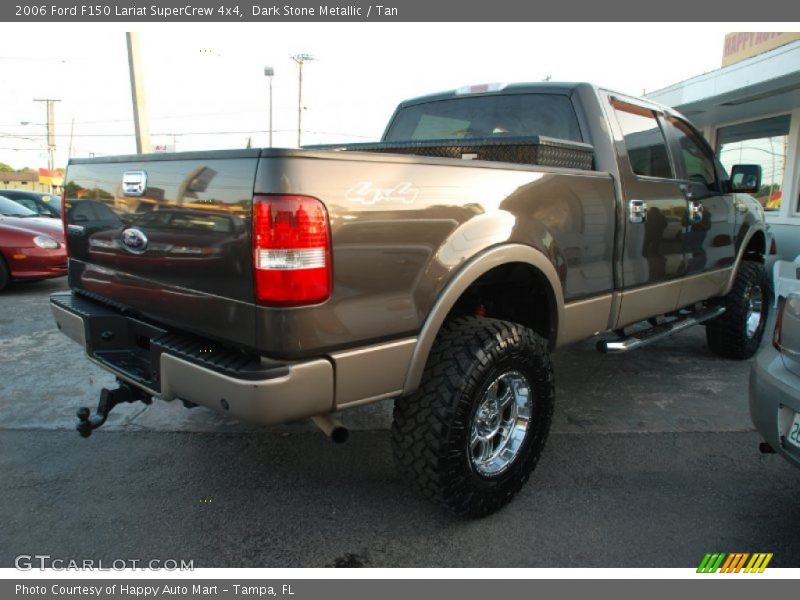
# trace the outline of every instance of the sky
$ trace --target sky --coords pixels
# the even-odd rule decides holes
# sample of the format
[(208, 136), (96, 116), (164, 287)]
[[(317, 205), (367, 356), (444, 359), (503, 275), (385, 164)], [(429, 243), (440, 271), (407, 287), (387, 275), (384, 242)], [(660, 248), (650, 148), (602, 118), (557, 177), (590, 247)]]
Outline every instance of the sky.
[[(298, 68), (289, 55), (306, 52), (316, 58), (304, 66), (303, 101), (303, 144), (368, 141), (378, 139), (396, 104), (403, 99), (476, 83), (538, 81), (549, 77), (554, 81), (587, 81), (637, 96), (720, 67), (724, 36), (729, 31), (747, 31), (753, 24), (722, 23), (689, 24), (416, 23), (68, 24), (41, 23), (6, 25), (0, 40), (0, 64), (4, 81), (0, 94), (0, 159), (15, 168), (47, 166), (45, 105), (35, 98), (55, 98), (56, 166), (65, 166), (71, 148), (74, 157), (133, 153), (135, 145), (125, 31), (139, 31), (145, 93), (152, 143), (170, 145), (179, 151), (245, 147), (249, 139), (254, 147), (268, 146), (268, 83), (263, 67), (273, 66), (273, 145), (296, 147)], [(788, 24), (758, 24), (761, 31), (786, 30)]]

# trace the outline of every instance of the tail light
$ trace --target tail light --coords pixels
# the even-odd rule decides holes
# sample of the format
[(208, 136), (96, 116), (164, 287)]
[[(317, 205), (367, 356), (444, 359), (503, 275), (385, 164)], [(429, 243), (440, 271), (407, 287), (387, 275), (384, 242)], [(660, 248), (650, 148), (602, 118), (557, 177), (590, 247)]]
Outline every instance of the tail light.
[(331, 295), (332, 278), (329, 222), (327, 212), (323, 204), (315, 198), (295, 195), (260, 195), (253, 198), (253, 255), (255, 295), (258, 302), (281, 306), (293, 306), (322, 302)]
[(775, 238), (772, 238), (770, 245), (769, 251), (769, 255), (773, 256), (777, 254), (777, 250)]
[(778, 351), (782, 352), (783, 348), (781, 344), (782, 325), (786, 302), (786, 297), (780, 297), (777, 311), (776, 322), (772, 341), (773, 345)]

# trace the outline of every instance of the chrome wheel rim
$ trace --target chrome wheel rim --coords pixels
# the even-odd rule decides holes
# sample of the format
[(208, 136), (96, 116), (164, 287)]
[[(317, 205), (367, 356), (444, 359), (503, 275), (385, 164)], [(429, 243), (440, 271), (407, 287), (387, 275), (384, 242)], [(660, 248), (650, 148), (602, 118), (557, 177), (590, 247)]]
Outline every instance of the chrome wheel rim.
[(473, 416), (470, 429), (469, 452), (471, 463), (476, 472), (485, 476), (494, 476), (506, 470), (519, 455), (531, 422), (532, 410), (532, 400), (531, 387), (527, 379), (518, 371), (507, 371), (498, 377), (488, 385)]
[(762, 316), (762, 304), (763, 300), (762, 293), (760, 286), (752, 285), (748, 291), (747, 302), (746, 325), (747, 338), (753, 338), (760, 328)]

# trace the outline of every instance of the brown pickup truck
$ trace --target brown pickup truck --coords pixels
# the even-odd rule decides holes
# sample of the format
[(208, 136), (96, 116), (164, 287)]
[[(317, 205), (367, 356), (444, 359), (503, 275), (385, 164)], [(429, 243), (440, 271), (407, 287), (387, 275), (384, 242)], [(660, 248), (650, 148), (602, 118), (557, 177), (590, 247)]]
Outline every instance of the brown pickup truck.
[(397, 108), (380, 143), (289, 149), (252, 149), (71, 160), (66, 173), (64, 219), (69, 251), (69, 292), (51, 296), (57, 327), (84, 347), (89, 359), (117, 375), (119, 388), (103, 390), (96, 414), (80, 408), (78, 430), (87, 437), (119, 402), (162, 400), (205, 406), (239, 419), (268, 425), (310, 417), (337, 441), (348, 435), (332, 413), (372, 402), (394, 399), (393, 447), (399, 468), (426, 496), (458, 514), (488, 515), (508, 502), (527, 480), (545, 444), (553, 412), (555, 379), (548, 354), (559, 347), (597, 335), (601, 352), (627, 351), (695, 324), (705, 323), (709, 348), (721, 356), (741, 360), (754, 354), (764, 331), (768, 291), (763, 266), (766, 244), (762, 208), (748, 193), (759, 189), (759, 167), (738, 164), (728, 175), (702, 136), (679, 114), (669, 108), (585, 84), (540, 83), (473, 87), (406, 101)]

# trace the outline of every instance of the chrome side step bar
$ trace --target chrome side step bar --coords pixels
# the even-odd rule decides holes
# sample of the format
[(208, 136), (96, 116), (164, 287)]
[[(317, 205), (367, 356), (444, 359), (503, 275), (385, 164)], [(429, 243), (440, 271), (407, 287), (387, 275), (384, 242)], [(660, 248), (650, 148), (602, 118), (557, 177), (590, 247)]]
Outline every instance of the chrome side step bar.
[(662, 339), (708, 320), (715, 318), (723, 314), (726, 310), (724, 306), (719, 306), (694, 312), (686, 316), (664, 324), (656, 325), (652, 327), (615, 340), (601, 340), (597, 342), (597, 350), (602, 353), (621, 353), (636, 349)]

